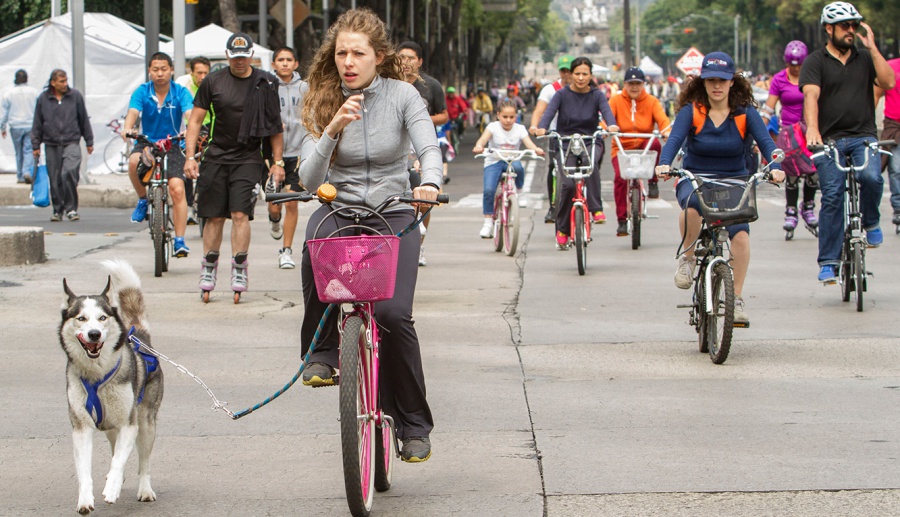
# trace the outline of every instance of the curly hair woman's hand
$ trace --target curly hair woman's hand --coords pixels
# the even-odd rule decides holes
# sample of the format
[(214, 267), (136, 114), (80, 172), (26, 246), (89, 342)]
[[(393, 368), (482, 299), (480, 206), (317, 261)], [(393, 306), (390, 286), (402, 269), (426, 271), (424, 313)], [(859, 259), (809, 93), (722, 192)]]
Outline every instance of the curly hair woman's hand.
[(334, 116), (332, 120), (324, 130), (331, 138), (335, 138), (352, 122), (361, 119), (362, 103), (364, 99), (362, 94), (349, 96)]

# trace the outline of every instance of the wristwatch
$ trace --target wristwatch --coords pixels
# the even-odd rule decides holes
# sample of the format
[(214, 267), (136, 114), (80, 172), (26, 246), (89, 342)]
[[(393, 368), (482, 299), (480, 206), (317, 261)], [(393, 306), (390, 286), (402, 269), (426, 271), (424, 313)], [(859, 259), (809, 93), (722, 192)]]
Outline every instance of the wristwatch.
[(278, 160), (274, 162), (274, 165), (277, 166), (284, 168), (285, 164), (284, 160)]

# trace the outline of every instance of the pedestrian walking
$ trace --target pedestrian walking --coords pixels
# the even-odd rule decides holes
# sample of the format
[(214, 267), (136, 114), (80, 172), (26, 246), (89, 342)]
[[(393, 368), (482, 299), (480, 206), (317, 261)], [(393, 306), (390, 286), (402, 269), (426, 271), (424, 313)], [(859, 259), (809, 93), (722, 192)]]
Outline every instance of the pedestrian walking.
[(33, 123), (36, 100), (39, 93), (36, 89), (27, 84), (29, 74), (21, 69), (15, 72), (14, 87), (2, 97), (2, 115), (0, 115), (0, 132), (3, 138), (7, 138), (7, 125), (14, 146), (16, 161), (17, 183), (32, 183), (33, 176), (34, 162), (30, 135)]
[(88, 155), (93, 152), (93, 135), (83, 96), (80, 92), (68, 86), (67, 72), (55, 68), (51, 73), (47, 88), (37, 98), (31, 135), (34, 159), (36, 163), (40, 157), (42, 143), (46, 152), (46, 160), (53, 210), (51, 221), (56, 222), (61, 221), (63, 216), (72, 221), (79, 220), (77, 186), (80, 178), (81, 156), (80, 139), (84, 139)]
[[(875, 88), (877, 105), (883, 95), (885, 100), (883, 125), (884, 129), (881, 138), (885, 140), (893, 140), (900, 145), (900, 92), (896, 86), (891, 89), (885, 90), (879, 87)], [(893, 148), (891, 159), (882, 155), (882, 170), (887, 164), (888, 170), (889, 187), (891, 193), (890, 200), (893, 211), (892, 223), (900, 229), (900, 146)], [(895, 83), (900, 83), (900, 58), (888, 60), (887, 63), (895, 73)]]

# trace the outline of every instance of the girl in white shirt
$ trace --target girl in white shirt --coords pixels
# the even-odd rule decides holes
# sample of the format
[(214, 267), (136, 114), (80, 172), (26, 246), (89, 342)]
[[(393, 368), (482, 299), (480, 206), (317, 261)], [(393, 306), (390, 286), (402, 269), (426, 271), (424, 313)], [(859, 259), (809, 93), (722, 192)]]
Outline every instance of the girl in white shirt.
[[(489, 148), (501, 150), (518, 150), (523, 143), (527, 149), (533, 150), (540, 156), (544, 156), (544, 151), (532, 142), (524, 125), (516, 123), (517, 113), (517, 105), (508, 99), (498, 105), (498, 120), (490, 123), (477, 141), (473, 149), (473, 153), (478, 154), (484, 152), (486, 143)], [(480, 234), (481, 238), (493, 238), (493, 225), (492, 221), (494, 198), (501, 176), (506, 169), (506, 162), (493, 153), (485, 157), (484, 174), (483, 203), (484, 224)], [(521, 195), (521, 191), (524, 185), (524, 168), (519, 160), (512, 163), (516, 176), (515, 180), (520, 207), (526, 206), (526, 202)]]

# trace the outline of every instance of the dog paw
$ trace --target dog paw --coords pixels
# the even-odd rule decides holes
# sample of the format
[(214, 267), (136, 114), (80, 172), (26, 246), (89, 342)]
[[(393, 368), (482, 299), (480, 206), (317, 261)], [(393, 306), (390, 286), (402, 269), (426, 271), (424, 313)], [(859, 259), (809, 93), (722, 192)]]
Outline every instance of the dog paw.
[(117, 479), (113, 476), (109, 476), (105, 487), (102, 494), (106, 503), (111, 504), (115, 503), (120, 496), (123, 479), (121, 478)]
[(156, 501), (156, 495), (154, 491), (149, 487), (141, 487), (138, 492), (137, 497), (140, 502), (151, 502)]
[(79, 514), (83, 515), (87, 515), (93, 511), (94, 507), (93, 500), (88, 501), (79, 501), (79, 503), (76, 510)]

